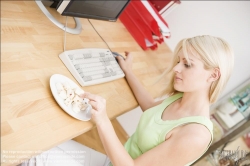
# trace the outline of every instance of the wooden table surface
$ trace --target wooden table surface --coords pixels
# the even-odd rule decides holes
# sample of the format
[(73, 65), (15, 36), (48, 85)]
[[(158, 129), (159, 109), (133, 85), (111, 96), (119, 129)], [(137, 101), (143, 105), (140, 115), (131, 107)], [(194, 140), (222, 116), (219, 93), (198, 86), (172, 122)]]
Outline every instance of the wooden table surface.
[[(63, 42), (64, 32), (53, 24), (42, 12), (34, 1), (1, 1), (1, 156), (1, 165), (15, 165), (23, 160), (37, 154), (41, 151), (47, 150), (57, 145), (73, 138), (89, 130), (95, 126), (92, 121), (85, 122), (77, 120), (73, 118), (63, 111), (54, 99), (50, 90), (49, 82), (50, 78), (53, 74), (61, 74), (67, 76), (79, 85), (78, 83), (70, 73), (59, 58), (58, 55), (63, 52)], [(105, 40), (113, 51), (123, 54), (124, 51), (130, 51), (134, 56), (133, 71), (140, 80), (144, 87), (149, 91), (152, 96), (156, 97), (165, 85), (161, 84), (154, 86), (150, 85), (164, 70), (168, 65), (171, 59), (171, 52), (165, 44), (161, 44), (156, 51), (149, 50), (143, 51), (138, 45), (120, 21), (114, 22), (91, 20), (96, 29)], [(108, 116), (112, 119), (138, 106), (137, 102), (127, 83), (125, 77), (111, 82), (81, 88), (84, 90), (102, 96), (107, 100), (107, 108)], [(84, 30), (78, 35), (67, 34), (66, 50), (85, 48), (108, 48), (86, 19), (80, 19)], [(64, 23), (66, 19), (54, 10), (50, 10), (54, 17)], [(72, 18), (68, 18), (68, 26), (74, 27), (74, 22)]]

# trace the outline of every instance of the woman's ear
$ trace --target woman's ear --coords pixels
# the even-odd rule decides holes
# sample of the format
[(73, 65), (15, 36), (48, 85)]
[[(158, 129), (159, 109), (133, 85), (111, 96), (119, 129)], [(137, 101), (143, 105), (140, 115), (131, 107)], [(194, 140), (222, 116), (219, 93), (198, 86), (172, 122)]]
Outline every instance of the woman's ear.
[(213, 82), (219, 79), (220, 77), (220, 69), (218, 68), (214, 68), (211, 70), (211, 74), (208, 80), (209, 82)]

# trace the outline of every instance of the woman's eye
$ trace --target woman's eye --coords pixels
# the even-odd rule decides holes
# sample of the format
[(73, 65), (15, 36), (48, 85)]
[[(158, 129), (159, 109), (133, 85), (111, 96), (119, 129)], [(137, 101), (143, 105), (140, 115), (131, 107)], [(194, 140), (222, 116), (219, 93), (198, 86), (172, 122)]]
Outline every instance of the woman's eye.
[(191, 66), (192, 65), (186, 64), (184, 64), (186, 68), (190, 68)]

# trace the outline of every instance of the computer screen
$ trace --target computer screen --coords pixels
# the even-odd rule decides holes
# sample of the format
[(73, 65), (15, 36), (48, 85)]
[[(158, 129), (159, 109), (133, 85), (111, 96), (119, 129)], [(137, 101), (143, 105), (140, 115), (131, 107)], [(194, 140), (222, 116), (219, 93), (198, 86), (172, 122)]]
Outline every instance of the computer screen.
[(79, 17), (85, 18), (102, 20), (111, 21), (116, 21), (119, 16), (121, 13), (125, 8), (129, 2), (129, 0), (116, 0), (118, 1), (112, 0), (103, 0), (99, 1), (95, 0), (70, 0), (72, 1), (67, 0), (63, 0), (61, 1), (60, 1), (57, 7), (57, 11), (62, 15), (66, 16)]

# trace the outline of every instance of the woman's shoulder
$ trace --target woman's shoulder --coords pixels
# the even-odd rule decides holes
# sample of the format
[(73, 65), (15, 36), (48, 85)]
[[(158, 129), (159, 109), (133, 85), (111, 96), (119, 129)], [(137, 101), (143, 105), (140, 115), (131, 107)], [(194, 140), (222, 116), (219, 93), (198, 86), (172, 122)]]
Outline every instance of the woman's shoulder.
[(185, 125), (181, 128), (181, 133), (184, 134), (189, 135), (191, 137), (195, 136), (198, 139), (206, 145), (208, 145), (212, 138), (212, 137), (211, 133), (212, 134), (206, 126), (196, 123), (193, 123)]
[[(171, 147), (166, 147), (166, 148), (171, 150), (172, 152), (171, 146), (174, 149), (181, 149), (179, 153), (177, 154), (182, 155), (185, 157), (181, 157), (182, 161), (184, 161), (187, 163), (191, 163), (196, 160), (206, 151), (210, 144), (212, 140), (211, 134), (210, 134), (208, 130), (204, 128), (200, 125), (200, 126), (196, 124), (190, 124), (186, 125), (180, 126), (180, 129), (176, 132), (173, 133), (170, 138), (165, 141), (166, 145), (168, 145)], [(186, 151), (190, 151), (190, 153), (186, 157), (185, 153)], [(193, 150), (191, 152), (190, 149), (191, 146)], [(175, 145), (173, 146), (170, 145)]]

